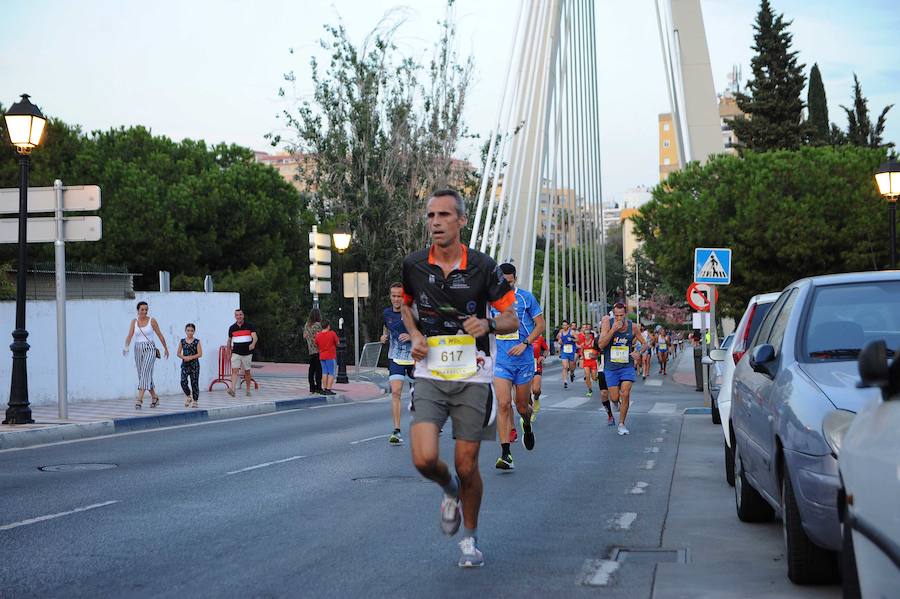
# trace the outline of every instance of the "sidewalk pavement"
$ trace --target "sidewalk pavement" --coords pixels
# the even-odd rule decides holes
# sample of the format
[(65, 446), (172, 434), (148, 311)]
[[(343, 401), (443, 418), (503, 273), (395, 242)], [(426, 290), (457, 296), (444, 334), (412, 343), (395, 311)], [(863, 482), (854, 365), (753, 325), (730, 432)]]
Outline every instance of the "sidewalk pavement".
[(778, 520), (768, 523), (750, 524), (739, 521), (735, 513), (734, 492), (725, 480), (720, 426), (711, 424), (708, 416), (684, 415), (680, 440), (661, 546), (666, 549), (688, 549), (688, 564), (658, 563), (653, 590), (653, 599), (734, 599), (752, 597), (772, 599), (779, 598), (839, 598), (841, 594), (839, 586), (796, 586), (787, 577), (781, 524)]
[(325, 396), (309, 393), (306, 364), (253, 363), (253, 376), (260, 388), (247, 397), (242, 386), (233, 398), (227, 395), (224, 384), (218, 382), (212, 392), (208, 392), (209, 381), (201, 382), (201, 391), (197, 408), (184, 408), (184, 394), (160, 395), (159, 407), (151, 408), (149, 394), (145, 394), (142, 410), (135, 410), (135, 396), (124, 399), (70, 402), (68, 406), (68, 419), (59, 419), (57, 404), (32, 406), (32, 416), (36, 423), (27, 425), (0, 425), (0, 449), (18, 448), (47, 443), (211, 420), (232, 418), (298, 408), (321, 403), (340, 403), (372, 399), (383, 395), (384, 390), (375, 382), (351, 380), (349, 384), (334, 384), (335, 396)]

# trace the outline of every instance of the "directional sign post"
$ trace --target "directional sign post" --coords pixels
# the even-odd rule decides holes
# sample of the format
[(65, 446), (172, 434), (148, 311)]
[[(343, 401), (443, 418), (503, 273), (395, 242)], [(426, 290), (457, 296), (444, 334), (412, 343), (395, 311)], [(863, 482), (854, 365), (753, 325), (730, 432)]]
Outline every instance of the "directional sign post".
[[(710, 329), (710, 344), (706, 344), (706, 336), (702, 333), (703, 356), (708, 355), (710, 346), (717, 347), (718, 341), (715, 310), (718, 292), (714, 286), (719, 285), (727, 285), (731, 284), (732, 268), (732, 251), (727, 248), (695, 248), (694, 265), (694, 284), (709, 284), (713, 290), (709, 295)], [(706, 406), (710, 404), (709, 397), (709, 366), (705, 366), (705, 377), (704, 394)]]
[[(99, 241), (102, 236), (102, 222), (99, 216), (64, 217), (64, 212), (77, 211), (95, 211), (101, 209), (101, 191), (99, 186), (64, 186), (60, 180), (56, 180), (53, 187), (28, 188), (27, 213), (53, 213), (55, 216), (35, 217), (27, 219), (26, 242), (31, 243), (55, 243), (55, 270), (57, 318), (58, 408), (60, 419), (67, 419), (67, 385), (66, 286), (65, 242), (84, 241)], [(19, 188), (0, 189), (0, 214), (19, 214)], [(0, 243), (19, 243), (18, 218), (0, 219)], [(20, 270), (26, 266), (19, 264)]]
[(309, 234), (310, 286), (310, 291), (313, 295), (313, 301), (314, 307), (318, 307), (319, 295), (326, 295), (331, 293), (331, 266), (331, 235), (319, 233), (315, 224)]

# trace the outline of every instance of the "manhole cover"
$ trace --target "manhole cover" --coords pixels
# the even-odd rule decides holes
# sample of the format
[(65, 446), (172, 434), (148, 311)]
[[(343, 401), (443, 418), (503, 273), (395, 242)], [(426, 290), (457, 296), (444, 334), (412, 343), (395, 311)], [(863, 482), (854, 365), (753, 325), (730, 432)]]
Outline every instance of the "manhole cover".
[(410, 476), (396, 475), (394, 476), (380, 476), (356, 477), (352, 479), (354, 482), (367, 483), (407, 483), (430, 482), (419, 476)]
[(688, 563), (688, 558), (687, 549), (637, 548), (616, 548), (612, 551), (611, 558), (613, 561), (645, 564), (664, 563), (677, 563), (684, 564)]
[(67, 464), (51, 465), (39, 467), (39, 470), (46, 472), (59, 472), (82, 471), (93, 471), (117, 468), (117, 464), (101, 463), (77, 463), (75, 464)]

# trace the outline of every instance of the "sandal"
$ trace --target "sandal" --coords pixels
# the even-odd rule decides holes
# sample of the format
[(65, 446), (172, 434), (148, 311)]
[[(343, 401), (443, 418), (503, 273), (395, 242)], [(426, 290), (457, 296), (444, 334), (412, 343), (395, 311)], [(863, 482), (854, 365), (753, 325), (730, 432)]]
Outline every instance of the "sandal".
[(192, 403), (191, 407), (193, 408), (197, 408), (198, 406), (198, 401), (196, 400), (195, 399)]
[(151, 408), (156, 408), (159, 404), (160, 399), (159, 396), (155, 396), (157, 397), (154, 397), (150, 405)]
[(185, 399), (184, 407), (190, 407), (191, 401), (191, 397), (189, 396), (188, 395), (186, 401)]
[(142, 407), (142, 400), (137, 400), (134, 407), (135, 407), (136, 410), (140, 410)]

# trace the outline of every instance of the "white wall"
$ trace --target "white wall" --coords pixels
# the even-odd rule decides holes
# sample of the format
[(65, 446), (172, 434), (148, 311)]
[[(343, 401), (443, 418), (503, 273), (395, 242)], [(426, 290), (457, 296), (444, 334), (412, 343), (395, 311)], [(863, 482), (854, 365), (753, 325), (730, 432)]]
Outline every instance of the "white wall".
[[(170, 292), (137, 292), (135, 300), (68, 300), (67, 308), (68, 401), (127, 398), (135, 395), (137, 381), (133, 351), (123, 358), (122, 351), (130, 322), (135, 317), (137, 301), (148, 301), (151, 316), (156, 318), (170, 350), (170, 358), (157, 361), (154, 372), (154, 382), (160, 394), (180, 393), (180, 360), (175, 356), (178, 342), (184, 335), (184, 327), (189, 321), (197, 325), (197, 338), (203, 342), (204, 356), (201, 360), (200, 385), (204, 390), (217, 375), (217, 348), (227, 342), (227, 329), (234, 321), (233, 310), (240, 305), (239, 293)], [(28, 301), (26, 319), (30, 348), (28, 356), (29, 401), (35, 405), (57, 404), (57, 346), (55, 301)], [(12, 340), (11, 334), (15, 323), (15, 301), (0, 302), (0, 404), (5, 404), (8, 397), (12, 363), (11, 352), (5, 349)]]

